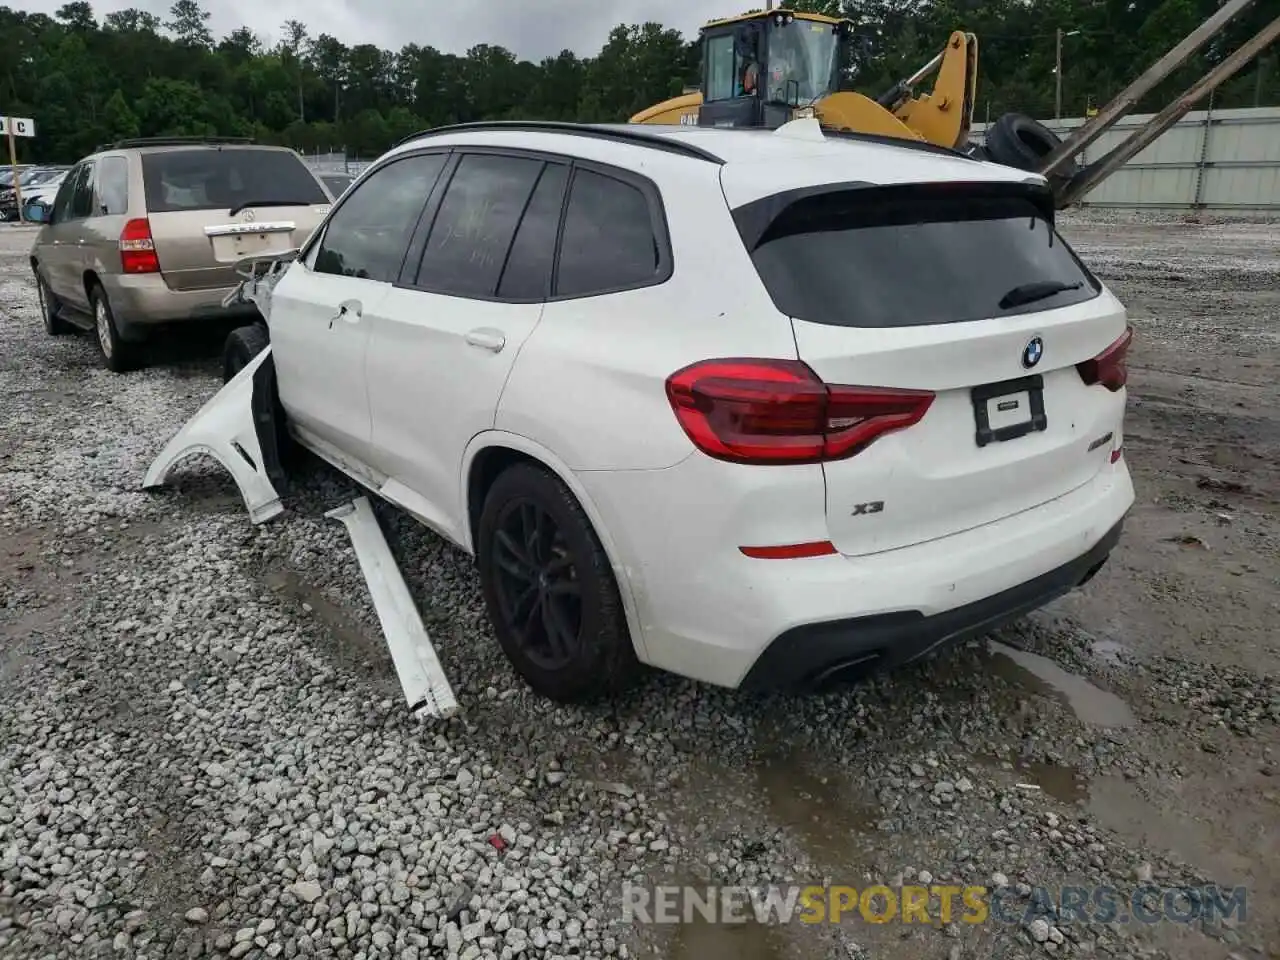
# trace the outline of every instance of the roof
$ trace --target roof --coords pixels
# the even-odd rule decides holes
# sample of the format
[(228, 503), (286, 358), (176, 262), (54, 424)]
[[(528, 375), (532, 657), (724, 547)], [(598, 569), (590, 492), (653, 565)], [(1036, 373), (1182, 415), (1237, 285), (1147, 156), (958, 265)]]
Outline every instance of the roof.
[(525, 122), (471, 124), (436, 129), (407, 139), (393, 152), (412, 149), (437, 139), (441, 145), (470, 144), (531, 148), (544, 138), (548, 150), (605, 162), (619, 162), (620, 154), (631, 157), (637, 170), (653, 169), (662, 164), (673, 164), (685, 171), (690, 163), (719, 170), (728, 203), (735, 207), (767, 195), (806, 186), (843, 182), (880, 185), (956, 181), (1045, 183), (1037, 174), (978, 160), (927, 142), (821, 130), (816, 120), (795, 121), (778, 130), (651, 124), (576, 124)]
[(796, 19), (833, 25), (853, 22), (845, 18), (834, 18), (821, 14), (797, 11), (784, 8), (771, 10), (758, 10), (731, 17), (708, 21), (702, 26), (703, 30), (731, 25), (737, 23), (766, 18), (771, 18), (777, 15), (790, 15)]

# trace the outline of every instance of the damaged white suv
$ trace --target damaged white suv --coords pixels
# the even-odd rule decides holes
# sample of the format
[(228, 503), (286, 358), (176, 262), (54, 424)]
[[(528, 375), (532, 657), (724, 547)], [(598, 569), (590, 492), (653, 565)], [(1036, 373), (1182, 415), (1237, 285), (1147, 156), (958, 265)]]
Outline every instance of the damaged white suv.
[(276, 440), (288, 436), (476, 557), (495, 634), (513, 664), (537, 691), (564, 700), (616, 689), (642, 662), (729, 688), (804, 688), (873, 666), (897, 664), (1031, 610), (1087, 581), (1107, 560), (1134, 496), (1122, 449), (1129, 338), (1125, 309), (1054, 231), (1052, 198), (1042, 178), (919, 143), (820, 133), (814, 121), (797, 121), (777, 131), (520, 123), (446, 127), (404, 141), (359, 178), (292, 262), (276, 264), (265, 327), (239, 329), (227, 345), (228, 377), (255, 404), (257, 447), (246, 434), (232, 468), (259, 520), (275, 512)]

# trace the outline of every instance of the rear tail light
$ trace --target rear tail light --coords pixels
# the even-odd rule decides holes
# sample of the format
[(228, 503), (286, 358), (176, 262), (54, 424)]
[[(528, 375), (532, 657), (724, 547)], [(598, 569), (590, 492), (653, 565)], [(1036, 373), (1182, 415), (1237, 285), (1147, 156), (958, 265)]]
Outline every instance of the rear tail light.
[(697, 363), (671, 374), (666, 383), (667, 396), (684, 431), (701, 451), (718, 459), (743, 463), (813, 463), (853, 456), (882, 434), (912, 426), (923, 418), (935, 396), (927, 391), (831, 385), (823, 383), (807, 365), (797, 360), (757, 359), (718, 359)]
[(1133, 327), (1128, 327), (1123, 335), (1095, 357), (1077, 364), (1077, 370), (1086, 385), (1100, 384), (1115, 393), (1127, 384), (1127, 353), (1134, 337)]
[(119, 248), (123, 273), (130, 274), (142, 274), (159, 272), (159, 264), (152, 237), (148, 220), (143, 218), (129, 220), (124, 226), (119, 237)]

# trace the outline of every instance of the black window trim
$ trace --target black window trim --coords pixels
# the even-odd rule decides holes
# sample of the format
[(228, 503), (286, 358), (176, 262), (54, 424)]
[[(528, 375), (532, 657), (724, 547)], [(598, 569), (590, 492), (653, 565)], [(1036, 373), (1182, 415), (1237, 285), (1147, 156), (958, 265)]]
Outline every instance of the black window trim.
[[(411, 233), (411, 239), (396, 276), (403, 275), (405, 261), (412, 246), (413, 240), (420, 228), (422, 213), (431, 206), (439, 192), (441, 183), (451, 170), (453, 147), (432, 146), (396, 154), (362, 172), (358, 177), (362, 189), (366, 187), (369, 181), (381, 171), (397, 163), (413, 158), (441, 155), (445, 156), (445, 163), (430, 194), (424, 200), (424, 204)], [(358, 191), (348, 188), (340, 197), (332, 201), (329, 211), (321, 223), (300, 249), (296, 258), (310, 272), (315, 273), (314, 265), (309, 263), (311, 255), (323, 243), (332, 221), (344, 204), (349, 203)], [(351, 277), (346, 279), (368, 279)], [(369, 281), (385, 283), (389, 281)]]
[[(464, 300), (517, 304), (553, 303), (608, 295), (660, 285), (671, 279), (674, 269), (669, 227), (659, 188), (651, 179), (621, 167), (550, 151), (514, 147), (454, 145), (451, 149), (453, 155), (443, 171), (428, 203), (421, 213), (394, 287)], [(425, 250), (425, 243), (451, 180), (462, 158), (470, 154), (499, 155), (565, 165), (569, 168), (556, 235), (549, 295), (537, 298), (464, 295), (416, 285), (413, 281)], [(577, 169), (583, 169), (634, 187), (645, 197), (652, 230), (658, 246), (659, 261), (654, 276), (642, 281), (580, 294), (559, 295), (555, 293), (558, 278), (564, 226)], [(517, 234), (523, 221), (523, 213), (516, 226)]]

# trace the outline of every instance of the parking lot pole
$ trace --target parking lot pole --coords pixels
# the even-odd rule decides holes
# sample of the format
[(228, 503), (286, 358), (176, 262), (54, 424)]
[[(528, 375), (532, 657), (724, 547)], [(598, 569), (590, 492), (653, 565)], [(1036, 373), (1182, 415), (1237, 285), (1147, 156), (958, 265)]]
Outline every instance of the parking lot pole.
[(16, 144), (12, 118), (6, 118), (5, 123), (8, 141), (9, 153), (12, 176), (12, 182), (15, 193), (15, 201), (17, 205), (17, 215), (19, 223), (24, 222), (24, 213), (22, 204), (21, 187), (19, 182), (16, 152)]

